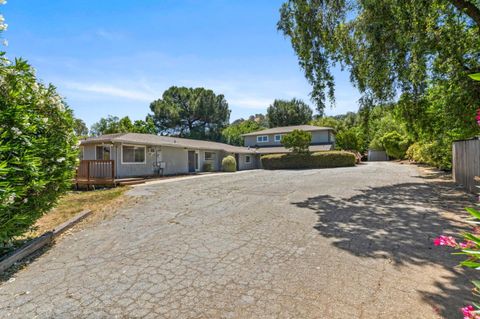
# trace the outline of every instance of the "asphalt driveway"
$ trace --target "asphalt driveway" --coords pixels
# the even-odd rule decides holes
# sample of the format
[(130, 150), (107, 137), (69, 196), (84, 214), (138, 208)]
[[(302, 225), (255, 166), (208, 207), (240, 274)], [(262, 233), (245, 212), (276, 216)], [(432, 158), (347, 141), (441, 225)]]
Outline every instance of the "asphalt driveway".
[(52, 248), (6, 282), (0, 284), (0, 318), (191, 318), (462, 318), (458, 309), (470, 297), (468, 280), (447, 249), (433, 247), (432, 238), (441, 233), (453, 231), (462, 225), (456, 221), (463, 207), (468, 205), (467, 196), (452, 187), (450, 182), (436, 179), (433, 175), (422, 175), (415, 166), (392, 163), (370, 163), (351, 168), (292, 171), (255, 171), (201, 177), (140, 186), (128, 193), (135, 198), (111, 218), (64, 237)]

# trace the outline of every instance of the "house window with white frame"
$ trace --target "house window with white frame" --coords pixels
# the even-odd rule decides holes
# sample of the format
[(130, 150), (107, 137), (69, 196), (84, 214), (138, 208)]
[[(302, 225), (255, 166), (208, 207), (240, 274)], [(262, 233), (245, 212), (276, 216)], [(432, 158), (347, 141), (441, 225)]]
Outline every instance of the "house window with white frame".
[(282, 136), (284, 135), (280, 134), (276, 134), (274, 137), (274, 141), (277, 142), (281, 142)]
[(269, 141), (268, 136), (269, 135), (260, 135), (262, 136), (257, 136), (257, 138), (256, 139), (258, 143), (262, 143), (267, 142)]
[(215, 159), (215, 155), (217, 155), (213, 152), (205, 152), (204, 157), (205, 161), (210, 161)]
[(111, 158), (111, 154), (110, 156), (111, 150), (111, 146), (99, 145), (97, 145), (95, 150), (96, 154), (96, 160), (110, 160)]
[(245, 158), (245, 163), (250, 163), (251, 161), (251, 156), (250, 155), (246, 155)]
[(146, 155), (145, 157), (146, 150), (145, 146), (135, 146), (123, 145), (122, 148), (122, 163), (145, 163)]

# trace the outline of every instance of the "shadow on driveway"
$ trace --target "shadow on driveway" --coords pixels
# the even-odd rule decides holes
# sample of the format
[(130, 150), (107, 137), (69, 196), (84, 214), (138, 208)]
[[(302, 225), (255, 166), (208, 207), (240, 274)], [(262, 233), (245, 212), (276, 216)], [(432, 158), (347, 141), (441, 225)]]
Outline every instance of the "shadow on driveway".
[(454, 268), (462, 258), (451, 255), (452, 249), (433, 246), (433, 238), (443, 233), (457, 235), (465, 226), (457, 221), (443, 217), (439, 214), (446, 211), (460, 213), (469, 203), (467, 195), (455, 191), (453, 183), (447, 182), (433, 182), (425, 179), (418, 183), (407, 183), (367, 189), (360, 194), (347, 198), (338, 198), (327, 195), (312, 197), (304, 201), (293, 204), (299, 207), (311, 209), (319, 216), (315, 228), (322, 236), (335, 239), (333, 245), (360, 257), (373, 258), (390, 258), (394, 267), (414, 265), (437, 264), (452, 272), (452, 277), (438, 279), (434, 284), (443, 292), (436, 294), (422, 291), (422, 287), (415, 287), (427, 303), (431, 305), (445, 318), (461, 318), (459, 308), (472, 299), (470, 278), (473, 278), (473, 271)]

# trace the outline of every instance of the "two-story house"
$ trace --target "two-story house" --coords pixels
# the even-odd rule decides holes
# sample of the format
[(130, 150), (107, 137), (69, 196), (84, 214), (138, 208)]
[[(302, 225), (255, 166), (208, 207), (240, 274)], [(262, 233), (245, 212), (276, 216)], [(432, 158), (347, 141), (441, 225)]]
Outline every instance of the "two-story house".
[(282, 136), (295, 130), (300, 130), (312, 133), (312, 140), (309, 148), (311, 152), (327, 150), (333, 149), (335, 141), (334, 129), (330, 127), (321, 127), (309, 125), (300, 125), (296, 126), (277, 127), (254, 132), (241, 135), (244, 139), (244, 147), (255, 148), (257, 154), (285, 153), (290, 151), (281, 145), (281, 140)]

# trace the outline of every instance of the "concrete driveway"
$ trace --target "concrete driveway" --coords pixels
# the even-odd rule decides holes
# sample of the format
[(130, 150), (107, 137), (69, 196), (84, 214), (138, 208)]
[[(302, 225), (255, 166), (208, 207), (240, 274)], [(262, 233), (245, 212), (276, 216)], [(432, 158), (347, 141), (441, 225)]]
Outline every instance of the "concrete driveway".
[(447, 249), (433, 247), (432, 238), (441, 233), (458, 230), (458, 215), (469, 204), (467, 195), (455, 190), (448, 181), (435, 180), (433, 175), (421, 175), (417, 167), (392, 163), (370, 163), (351, 168), (292, 171), (253, 171), (180, 180), (137, 187), (128, 193), (136, 198), (112, 218), (65, 236), (55, 246), (0, 286), (0, 318), (239, 318), (461, 318), (459, 307), (470, 298), (470, 285), (462, 270), (454, 267), (457, 262)]

